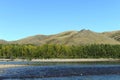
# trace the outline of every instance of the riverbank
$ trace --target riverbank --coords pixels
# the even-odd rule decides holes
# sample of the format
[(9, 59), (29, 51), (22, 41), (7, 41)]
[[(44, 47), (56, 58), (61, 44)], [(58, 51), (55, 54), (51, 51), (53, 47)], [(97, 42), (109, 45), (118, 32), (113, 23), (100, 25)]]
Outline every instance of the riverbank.
[(105, 59), (102, 58), (98, 59), (32, 59), (31, 61), (45, 62), (102, 62), (106, 61), (105, 62), (109, 61), (113, 62), (111, 61), (120, 61), (120, 59), (113, 59), (109, 58), (111, 59)]
[(25, 66), (27, 65), (23, 65), (11, 64), (0, 64), (0, 69), (2, 68), (6, 68), (19, 67)]
[[(7, 62), (11, 62), (9, 61), (13, 62), (11, 61), (15, 62), (13, 61), (18, 62), (26, 62), (24, 61), (28, 62), (26, 61), (30, 62), (29, 61), (34, 63), (35, 62), (43, 62), (41, 63), (48, 62), (120, 62), (120, 59), (115, 59), (111, 58), (105, 59), (107, 58), (101, 58), (97, 59), (34, 59), (30, 60), (24, 59), (12, 59), (14, 60), (8, 59), (0, 59), (0, 62), (4, 62), (2, 63)], [(28, 66), (28, 64), (8, 64), (4, 63), (6, 64), (0, 64), (0, 68), (6, 68), (17, 67)]]
[(91, 59), (87, 58), (89, 59), (33, 59), (29, 60), (25, 59), (12, 59), (14, 60), (8, 59), (0, 59), (0, 61), (29, 61), (42, 62), (107, 62), (107, 61), (111, 62), (116, 61), (120, 61), (120, 59), (116, 59), (110, 58), (106, 59), (108, 58), (101, 58), (95, 59)]

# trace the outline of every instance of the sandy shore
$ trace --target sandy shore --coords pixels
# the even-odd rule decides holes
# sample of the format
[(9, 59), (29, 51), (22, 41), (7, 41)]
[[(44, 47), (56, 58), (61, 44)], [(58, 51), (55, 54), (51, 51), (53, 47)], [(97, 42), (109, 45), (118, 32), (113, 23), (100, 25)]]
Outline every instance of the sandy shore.
[(98, 62), (111, 61), (120, 61), (120, 59), (113, 59), (109, 58), (111, 59), (105, 59), (102, 58), (98, 59), (32, 59), (31, 61), (45, 62)]
[[(30, 61), (43, 62), (120, 62), (120, 59), (114, 59), (110, 58), (106, 59), (105, 58), (102, 58), (98, 59), (33, 59)], [(17, 67), (28, 66), (26, 65), (11, 64), (0, 64), (0, 68), (6, 68)], [(0, 59), (0, 61), (5, 61), (6, 62), (7, 61), (8, 62), (12, 60), (8, 59)], [(12, 61), (28, 61), (24, 59), (25, 60), (21, 59), (15, 59)]]
[(25, 66), (27, 65), (22, 65), (10, 64), (0, 64), (0, 68), (6, 68), (19, 67)]
[[(89, 59), (32, 59), (31, 61), (45, 62), (99, 62), (112, 61), (120, 61), (120, 59), (106, 58), (93, 59), (87, 58)], [(13, 60), (12, 61), (28, 61), (30, 60), (22, 59), (15, 59)], [(0, 61), (11, 61), (10, 59), (0, 59)]]

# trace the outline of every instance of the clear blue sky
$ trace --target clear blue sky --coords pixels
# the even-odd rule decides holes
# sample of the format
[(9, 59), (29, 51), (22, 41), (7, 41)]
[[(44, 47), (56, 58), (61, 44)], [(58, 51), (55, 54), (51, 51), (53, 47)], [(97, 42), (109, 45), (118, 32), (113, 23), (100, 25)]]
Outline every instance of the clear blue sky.
[(120, 30), (120, 0), (0, 0), (0, 39), (11, 40), (15, 40), (20, 39), (25, 37), (34, 35), (39, 34), (44, 34), (48, 35), (70, 30), (78, 30), (78, 31), (84, 28), (87, 29), (89, 29), (97, 32), (110, 31), (116, 30)]

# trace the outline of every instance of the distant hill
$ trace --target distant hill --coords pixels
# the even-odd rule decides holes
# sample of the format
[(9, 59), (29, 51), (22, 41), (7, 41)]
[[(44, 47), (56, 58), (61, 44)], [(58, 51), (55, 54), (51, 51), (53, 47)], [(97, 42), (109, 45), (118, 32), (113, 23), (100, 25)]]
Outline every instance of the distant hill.
[(0, 42), (0, 44), (7, 44), (8, 42), (4, 40), (1, 39)]
[(37, 45), (48, 44), (58, 44), (73, 45), (79, 45), (94, 44), (120, 44), (120, 31), (106, 32), (100, 33), (94, 32), (90, 30), (84, 30), (84, 29), (80, 31), (68, 31), (52, 35), (38, 35), (32, 36), (25, 38), (15, 41), (5, 42), (7, 41), (2, 40), (1, 39), (0, 44), (7, 44), (5, 43), (14, 44), (33, 44)]

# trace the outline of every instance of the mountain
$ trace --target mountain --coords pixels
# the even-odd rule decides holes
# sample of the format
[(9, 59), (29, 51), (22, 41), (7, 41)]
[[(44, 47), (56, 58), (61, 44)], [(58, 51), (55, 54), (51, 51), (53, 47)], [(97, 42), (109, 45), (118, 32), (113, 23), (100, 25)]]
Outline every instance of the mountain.
[[(84, 30), (84, 29), (80, 31), (68, 31), (52, 35), (38, 35), (32, 36), (18, 40), (14, 41), (7, 42), (8, 43), (11, 44), (33, 44), (37, 45), (48, 44), (57, 44), (72, 45), (79, 45), (94, 44), (120, 44), (120, 31), (106, 32), (100, 33), (94, 32), (90, 30)], [(4, 43), (4, 41), (0, 43), (1, 44), (7, 43), (6, 42), (6, 41)]]
[(107, 36), (116, 40), (120, 42), (120, 30), (118, 31), (106, 32), (103, 33), (103, 35)]
[(4, 40), (1, 39), (0, 42), (0, 44), (7, 44), (8, 42)]
[(15, 41), (13, 41), (10, 43), (17, 44), (36, 44), (34, 45), (40, 44), (38, 45), (45, 43), (43, 42), (46, 37), (47, 39), (47, 36), (43, 35), (34, 35), (36, 36), (32, 36), (25, 38)]
[(60, 44), (73, 45), (77, 45), (92, 44), (118, 44), (120, 43), (111, 38), (103, 35), (99, 33), (94, 32), (89, 30), (82, 30), (80, 31), (69, 31), (57, 34), (50, 37), (44, 40), (45, 42), (45, 43), (49, 44), (53, 43), (51, 44)]

